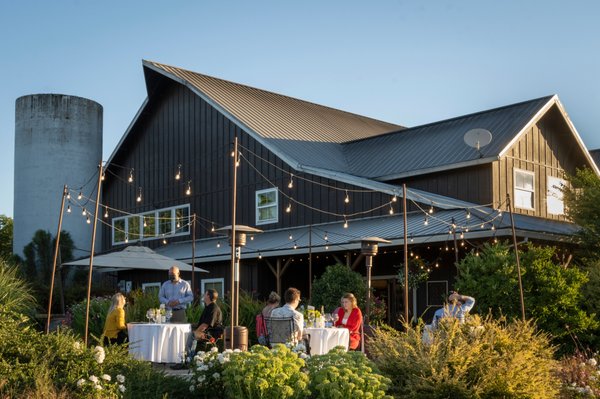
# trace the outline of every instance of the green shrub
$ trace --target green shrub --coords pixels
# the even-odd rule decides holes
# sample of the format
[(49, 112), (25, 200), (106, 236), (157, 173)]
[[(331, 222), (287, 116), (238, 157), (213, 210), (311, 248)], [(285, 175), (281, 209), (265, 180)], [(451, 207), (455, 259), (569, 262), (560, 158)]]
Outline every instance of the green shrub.
[(354, 399), (367, 398), (377, 399), (382, 398), (392, 398), (385, 393), (391, 381), (387, 378), (380, 375), (374, 370), (374, 365), (362, 352), (347, 352), (341, 348), (335, 348), (325, 355), (315, 356), (307, 360), (308, 370), (310, 378), (309, 388), (314, 397), (321, 399), (352, 398)]
[(223, 371), (224, 384), (228, 397), (240, 399), (251, 398), (278, 399), (293, 398), (305, 398), (309, 396), (308, 385), (308, 375), (301, 371), (305, 365), (304, 360), (282, 344), (278, 344), (272, 350), (260, 345), (255, 345), (249, 351), (231, 354), (229, 361)]
[(140, 289), (137, 289), (130, 292), (127, 296), (126, 317), (126, 322), (147, 322), (146, 313), (148, 309), (159, 307), (159, 302), (158, 295), (154, 291), (145, 292)]
[(32, 315), (36, 304), (35, 298), (30, 292), (30, 286), (26, 281), (20, 278), (17, 266), (9, 266), (5, 260), (0, 259), (0, 309), (7, 311)]
[(354, 294), (357, 299), (359, 307), (363, 308), (366, 301), (366, 289), (363, 277), (359, 273), (352, 271), (349, 267), (339, 264), (328, 266), (321, 277), (314, 281), (312, 287), (312, 300), (313, 304), (318, 310), (322, 305), (326, 312), (331, 312), (336, 308), (340, 306), (340, 300), (343, 294), (350, 292)]
[[(96, 298), (91, 298), (89, 311), (88, 332), (88, 337), (100, 338), (102, 335), (107, 314), (111, 301), (111, 297), (94, 297)], [(69, 311), (71, 315), (71, 328), (76, 334), (83, 338), (85, 334), (85, 328), (86, 308), (87, 300), (82, 300), (84, 301), (75, 304), (70, 307)]]
[[(519, 251), (521, 263), (522, 280), (526, 313), (527, 317), (535, 319), (539, 328), (551, 334), (554, 343), (570, 346), (572, 342), (569, 336), (569, 330), (582, 338), (598, 330), (599, 326), (598, 321), (582, 309), (582, 287), (587, 281), (586, 275), (576, 267), (565, 267), (557, 261), (554, 247), (541, 247), (529, 244)], [(504, 315), (509, 318), (521, 317), (518, 282), (514, 253), (506, 243), (494, 245), (487, 244), (478, 256), (473, 253), (468, 255), (457, 265), (458, 273), (455, 285), (458, 290), (477, 299), (475, 311), (484, 312), (491, 311), (494, 316)]]
[(559, 382), (554, 373), (556, 363), (553, 359), (554, 352), (546, 334), (538, 332), (531, 322), (495, 320), (488, 316), (484, 321), (475, 315), (462, 324), (454, 319), (445, 319), (431, 336), (431, 344), (426, 344), (422, 338), (424, 325), (420, 324), (415, 327), (405, 326), (407, 332), (400, 332), (387, 328), (375, 329), (373, 337), (368, 340), (371, 357), (383, 374), (392, 380), (393, 393), (398, 397), (431, 399), (440, 398), (551, 398), (557, 396)]

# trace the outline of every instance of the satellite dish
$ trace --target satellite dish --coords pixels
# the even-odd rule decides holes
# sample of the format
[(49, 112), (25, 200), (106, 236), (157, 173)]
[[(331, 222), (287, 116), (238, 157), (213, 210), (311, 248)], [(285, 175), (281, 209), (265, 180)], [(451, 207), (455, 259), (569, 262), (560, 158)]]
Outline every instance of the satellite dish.
[[(478, 151), (480, 151), (480, 148), (485, 146), (489, 144), (492, 140), (492, 136), (491, 132), (485, 129), (480, 128), (476, 128), (470, 130), (465, 133), (464, 138), (465, 143), (469, 146), (474, 148)], [(480, 157), (484, 155), (480, 153)]]

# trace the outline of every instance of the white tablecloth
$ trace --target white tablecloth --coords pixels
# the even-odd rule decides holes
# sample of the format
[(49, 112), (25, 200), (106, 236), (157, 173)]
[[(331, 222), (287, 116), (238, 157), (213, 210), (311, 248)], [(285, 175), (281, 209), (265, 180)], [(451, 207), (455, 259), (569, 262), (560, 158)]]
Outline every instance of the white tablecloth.
[(337, 346), (343, 346), (347, 351), (349, 344), (349, 330), (345, 328), (306, 328), (305, 330), (310, 336), (310, 351), (311, 355), (316, 355), (328, 353), (333, 348)]
[(129, 351), (132, 356), (137, 359), (161, 363), (178, 363), (182, 362), (188, 336), (191, 332), (191, 325), (178, 323), (157, 324), (153, 323), (127, 323), (128, 331)]

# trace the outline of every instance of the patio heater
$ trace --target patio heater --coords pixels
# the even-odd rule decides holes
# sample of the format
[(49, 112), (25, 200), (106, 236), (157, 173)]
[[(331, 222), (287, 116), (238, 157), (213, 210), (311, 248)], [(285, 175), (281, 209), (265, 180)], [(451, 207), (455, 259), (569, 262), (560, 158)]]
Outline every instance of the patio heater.
[[(234, 337), (241, 341), (237, 347), (240, 349), (247, 349), (247, 342), (248, 336), (246, 327), (238, 326), (239, 316), (239, 291), (240, 269), (241, 248), (246, 245), (248, 234), (257, 234), (262, 233), (262, 230), (244, 225), (230, 225), (215, 230), (221, 232), (227, 232), (229, 239), (229, 243), (232, 248), (231, 271), (232, 280), (231, 285), (231, 325), (229, 333), (231, 349), (234, 349)], [(236, 331), (238, 332), (237, 336), (233, 333)], [(227, 338), (227, 331), (224, 336)]]
[(372, 260), (373, 256), (377, 255), (378, 249), (378, 245), (382, 243), (390, 243), (392, 242), (378, 237), (364, 237), (359, 240), (354, 240), (353, 242), (361, 242), (361, 252), (365, 257), (367, 276), (367, 291), (366, 314), (363, 318), (363, 322), (361, 325), (361, 349), (364, 353), (364, 324), (369, 322), (369, 318), (371, 297), (371, 282)]

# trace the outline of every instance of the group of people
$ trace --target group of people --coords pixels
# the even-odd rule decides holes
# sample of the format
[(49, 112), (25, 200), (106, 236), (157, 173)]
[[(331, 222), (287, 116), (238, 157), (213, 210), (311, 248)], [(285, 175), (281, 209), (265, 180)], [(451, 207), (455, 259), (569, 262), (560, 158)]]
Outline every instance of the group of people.
[[(297, 343), (307, 339), (304, 328), (304, 315), (296, 310), (301, 300), (301, 293), (298, 289), (291, 287), (286, 290), (284, 296), (285, 304), (279, 308), (280, 296), (273, 291), (267, 300), (267, 304), (257, 318), (257, 334), (259, 338), (259, 343), (265, 343), (266, 327), (260, 324), (266, 318), (293, 318), (293, 338)], [(188, 323), (185, 310), (193, 300), (193, 293), (189, 283), (181, 278), (179, 269), (174, 266), (169, 269), (169, 281), (162, 284), (159, 293), (159, 302), (172, 311), (171, 321), (178, 323)], [(191, 339), (197, 341), (196, 350), (203, 350), (207, 344), (212, 343), (221, 338), (224, 332), (222, 313), (217, 303), (218, 293), (212, 289), (207, 289), (203, 296), (205, 306)], [(355, 296), (351, 293), (346, 293), (341, 297), (340, 306), (334, 312), (335, 327), (349, 329), (349, 350), (357, 350), (360, 344), (362, 323), (363, 317)], [(104, 331), (104, 344), (122, 344), (127, 338), (124, 307), (127, 303), (124, 294), (118, 293), (112, 296), (111, 304), (106, 319)], [(435, 312), (432, 323), (425, 328), (423, 340), (429, 340), (430, 332), (436, 329), (441, 319), (445, 317), (453, 317), (462, 322), (466, 315), (475, 304), (475, 299), (469, 296), (457, 294), (454, 290), (448, 297), (448, 304)]]

